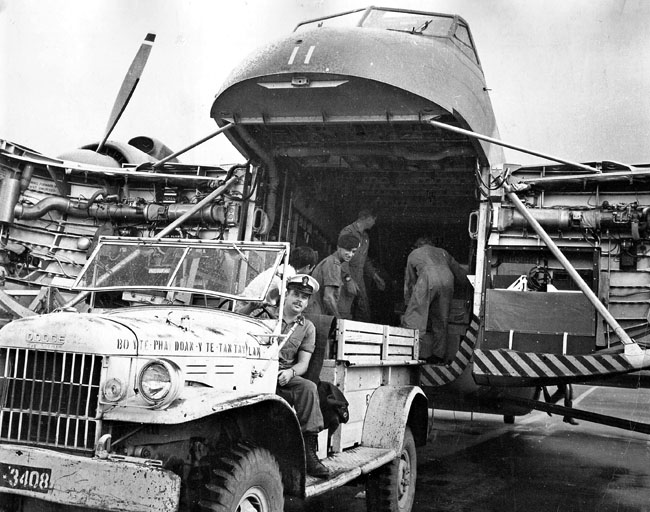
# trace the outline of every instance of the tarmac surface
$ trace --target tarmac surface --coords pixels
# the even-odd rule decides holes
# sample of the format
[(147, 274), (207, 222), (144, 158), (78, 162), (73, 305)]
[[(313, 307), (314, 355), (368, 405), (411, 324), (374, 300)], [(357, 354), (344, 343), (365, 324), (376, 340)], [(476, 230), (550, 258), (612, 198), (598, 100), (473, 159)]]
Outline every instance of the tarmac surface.
[[(433, 427), (426, 447), (418, 449), (418, 478), (414, 512), (513, 512), (524, 511), (547, 512), (631, 512), (650, 511), (650, 435), (633, 432), (583, 421), (576, 426), (564, 423), (560, 417), (537, 412), (517, 418), (514, 424), (505, 424), (501, 416), (435, 410)], [(650, 423), (650, 390), (637, 390), (584, 386), (574, 386), (574, 407), (597, 413)], [(335, 512), (366, 512), (362, 486), (345, 488), (302, 502), (289, 502), (284, 511)]]

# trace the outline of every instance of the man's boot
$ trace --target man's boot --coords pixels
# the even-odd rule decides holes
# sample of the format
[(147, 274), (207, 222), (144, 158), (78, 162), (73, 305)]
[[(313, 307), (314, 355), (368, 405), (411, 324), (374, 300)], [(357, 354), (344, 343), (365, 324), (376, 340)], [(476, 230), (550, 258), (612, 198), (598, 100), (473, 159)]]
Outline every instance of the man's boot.
[[(579, 424), (576, 420), (576, 419), (570, 416), (564, 416), (563, 420), (564, 422), (574, 426)], [(567, 407), (572, 408), (573, 404), (573, 400), (565, 400), (565, 407)]]
[(317, 453), (317, 434), (305, 434), (304, 438), (306, 455), (306, 468), (309, 475), (321, 478), (325, 478), (329, 476), (329, 469), (320, 462)]

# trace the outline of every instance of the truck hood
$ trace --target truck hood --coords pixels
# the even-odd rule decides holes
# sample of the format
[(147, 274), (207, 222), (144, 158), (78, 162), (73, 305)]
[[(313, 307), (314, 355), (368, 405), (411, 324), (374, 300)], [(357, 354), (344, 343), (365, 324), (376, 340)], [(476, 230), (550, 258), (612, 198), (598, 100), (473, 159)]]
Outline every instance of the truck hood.
[(178, 355), (195, 356), (208, 355), (212, 356), (245, 357), (259, 353), (259, 341), (267, 341), (272, 329), (268, 323), (226, 311), (177, 306), (173, 307), (137, 307), (119, 310), (106, 314), (83, 314), (71, 312), (58, 312), (35, 317), (29, 317), (13, 321), (0, 330), (0, 345), (4, 347), (30, 348), (40, 350), (131, 356), (167, 356)]

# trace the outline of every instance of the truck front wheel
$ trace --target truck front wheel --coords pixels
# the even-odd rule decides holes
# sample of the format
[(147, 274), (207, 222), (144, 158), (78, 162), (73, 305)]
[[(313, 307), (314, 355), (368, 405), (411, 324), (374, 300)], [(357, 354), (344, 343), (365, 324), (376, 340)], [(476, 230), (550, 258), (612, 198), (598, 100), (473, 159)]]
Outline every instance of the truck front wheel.
[(410, 512), (414, 502), (417, 473), (417, 455), (415, 443), (410, 427), (407, 426), (405, 431), (403, 445), (401, 452), (392, 462), (370, 473), (366, 482), (366, 505), (368, 512)]
[(199, 502), (202, 509), (211, 512), (242, 512), (246, 511), (265, 512), (283, 511), (284, 507), (283, 487), (280, 470), (276, 459), (268, 450), (239, 443), (227, 456), (221, 458), (211, 469), (211, 479), (206, 485), (206, 492)]

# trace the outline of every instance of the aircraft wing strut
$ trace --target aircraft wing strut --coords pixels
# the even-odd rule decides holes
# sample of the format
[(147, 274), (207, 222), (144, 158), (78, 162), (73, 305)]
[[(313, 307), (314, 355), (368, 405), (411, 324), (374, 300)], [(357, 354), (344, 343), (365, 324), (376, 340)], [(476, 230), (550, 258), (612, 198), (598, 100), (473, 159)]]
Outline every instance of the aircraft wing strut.
[(548, 403), (537, 400), (533, 400), (516, 397), (506, 397), (501, 400), (514, 404), (529, 407), (533, 409), (570, 417), (579, 420), (587, 421), (600, 424), (622, 429), (646, 434), (650, 434), (650, 424), (638, 422), (630, 420), (573, 408)]

